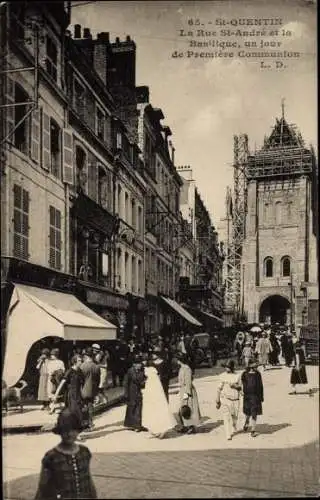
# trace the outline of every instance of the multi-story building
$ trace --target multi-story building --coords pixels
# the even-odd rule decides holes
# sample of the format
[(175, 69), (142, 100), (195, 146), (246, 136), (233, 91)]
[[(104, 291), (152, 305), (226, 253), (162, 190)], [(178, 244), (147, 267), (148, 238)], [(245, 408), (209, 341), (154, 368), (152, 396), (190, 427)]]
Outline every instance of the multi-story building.
[[(70, 6), (65, 2), (50, 4), (35, 2), (1, 3), (1, 45), (3, 68), (1, 86), (2, 92), (0, 105), (1, 115), (1, 234), (2, 330), (5, 380), (9, 385), (15, 383), (23, 374), (28, 356), (27, 369), (32, 380), (36, 366), (35, 357), (43, 346), (62, 345), (63, 340), (105, 340), (116, 335), (116, 327), (101, 318), (75, 297), (82, 291), (78, 278), (83, 264), (83, 272), (96, 281), (102, 278), (102, 255), (97, 252), (105, 240), (111, 237), (116, 226), (114, 217), (102, 203), (102, 180), (99, 185), (100, 195), (95, 191), (98, 181), (93, 179), (93, 168), (89, 171), (84, 200), (88, 202), (87, 218), (96, 219), (93, 225), (82, 227), (83, 232), (88, 229), (88, 238), (78, 237), (75, 252), (72, 237), (74, 210), (78, 210), (79, 219), (84, 218), (84, 207), (76, 207), (83, 193), (76, 193), (74, 169), (77, 147), (81, 147), (85, 138), (76, 137), (77, 129), (70, 123), (71, 113), (67, 86), (68, 78), (65, 65), (66, 29), (70, 22)], [(89, 145), (86, 154), (94, 162), (98, 159), (107, 174), (110, 165), (97, 146), (95, 155)], [(95, 139), (98, 134), (94, 124), (92, 133)]]
[(195, 184), (190, 166), (180, 166), (178, 171), (183, 181), (181, 211), (189, 226), (194, 239), (195, 249), (195, 256), (193, 260), (193, 269), (194, 281), (181, 279), (180, 286), (180, 300), (187, 304), (190, 311), (194, 313), (203, 323), (210, 330), (219, 328), (222, 322), (221, 318), (222, 312), (222, 266), (223, 260), (218, 243), (218, 236), (212, 224), (210, 216), (201, 198), (198, 190)]
[(254, 154), (249, 156), (246, 170), (247, 184), (247, 209), (245, 235), (242, 258), (242, 294), (248, 322), (262, 322), (270, 324), (288, 324), (299, 332), (301, 325), (309, 323), (318, 324), (318, 289), (317, 244), (318, 227), (317, 180), (316, 160), (313, 150), (305, 146), (300, 133), (282, 117), (276, 123), (269, 137), (265, 139), (263, 147)]
[[(91, 205), (94, 200), (96, 210), (98, 205), (106, 211), (105, 216), (101, 215), (101, 222), (110, 226), (110, 213), (117, 218), (117, 233), (102, 239), (102, 248), (94, 242), (93, 252), (88, 274), (83, 274), (84, 265), (80, 254), (74, 265), (74, 271), (81, 274), (88, 302), (102, 315), (117, 322), (129, 336), (134, 328), (138, 334), (143, 334), (144, 323), (142, 313), (145, 307), (143, 299), (145, 290), (144, 267), (144, 203), (146, 187), (138, 147), (134, 137), (127, 125), (127, 121), (119, 119), (119, 108), (117, 87), (122, 85), (121, 72), (123, 52), (117, 48), (127, 47), (127, 41), (110, 43), (108, 33), (100, 33), (93, 40), (89, 29), (76, 24), (73, 39), (69, 40), (70, 53), (68, 54), (69, 82), (68, 88), (71, 107), (72, 124), (77, 138), (75, 153), (77, 163), (77, 176), (81, 200), (76, 200), (76, 206), (81, 205), (85, 216), (89, 214), (88, 197)], [(135, 45), (130, 41), (130, 54), (135, 52)], [(82, 239), (83, 251), (87, 252), (88, 246)], [(91, 223), (97, 223), (96, 217), (91, 217)], [(112, 64), (113, 72), (108, 71)], [(77, 248), (74, 253), (77, 258)], [(99, 291), (96, 285), (101, 285)]]

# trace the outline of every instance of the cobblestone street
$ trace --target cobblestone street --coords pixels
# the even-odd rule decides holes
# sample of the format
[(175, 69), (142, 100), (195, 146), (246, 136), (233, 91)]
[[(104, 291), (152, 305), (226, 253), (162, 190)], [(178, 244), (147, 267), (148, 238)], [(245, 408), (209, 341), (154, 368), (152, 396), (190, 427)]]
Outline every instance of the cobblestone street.
[[(209, 370), (199, 370), (195, 383), (198, 390), (203, 418), (198, 434), (191, 436), (173, 434), (165, 440), (151, 439), (148, 433), (132, 433), (123, 429), (124, 406), (113, 408), (97, 419), (95, 431), (87, 435), (85, 443), (93, 453), (92, 472), (97, 487), (99, 498), (130, 498), (263, 497), (318, 496), (319, 491), (318, 480), (319, 461), (318, 430), (318, 368), (309, 366), (307, 370), (314, 397), (305, 394), (289, 395), (289, 369), (284, 367), (263, 372), (265, 391), (264, 413), (258, 421), (257, 430), (259, 434), (255, 439), (242, 432), (243, 418), (241, 413), (238, 427), (240, 431), (230, 442), (225, 440), (221, 415), (214, 405), (217, 383), (217, 375), (211, 375)], [(11, 435), (4, 438), (4, 468), (5, 496), (7, 500), (33, 498), (37, 483), (41, 459), (45, 451), (56, 444), (58, 438), (52, 434)], [(176, 386), (172, 383), (170, 401), (173, 411), (177, 408)]]

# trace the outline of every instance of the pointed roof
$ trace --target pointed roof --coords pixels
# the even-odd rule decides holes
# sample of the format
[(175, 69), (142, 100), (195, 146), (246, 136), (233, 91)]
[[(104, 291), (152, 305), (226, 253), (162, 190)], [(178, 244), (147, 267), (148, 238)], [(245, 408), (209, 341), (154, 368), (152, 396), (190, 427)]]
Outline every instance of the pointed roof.
[(283, 115), (280, 119), (276, 118), (276, 123), (269, 137), (265, 139), (263, 149), (264, 151), (281, 147), (298, 148), (304, 148), (304, 143), (302, 137), (299, 131), (296, 130), (294, 126), (288, 124)]

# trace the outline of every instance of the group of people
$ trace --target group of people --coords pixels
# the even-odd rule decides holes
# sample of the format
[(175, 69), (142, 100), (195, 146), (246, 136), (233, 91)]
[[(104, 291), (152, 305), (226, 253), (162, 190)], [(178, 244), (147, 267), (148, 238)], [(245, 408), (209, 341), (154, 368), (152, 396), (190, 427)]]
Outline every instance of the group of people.
[(259, 363), (266, 369), (267, 365), (276, 366), (280, 365), (280, 355), (284, 358), (286, 366), (290, 367), (293, 364), (295, 356), (295, 344), (298, 340), (295, 334), (292, 334), (284, 331), (280, 334), (276, 334), (268, 328), (267, 328), (258, 333), (246, 332), (238, 332), (235, 339), (234, 348), (237, 354), (238, 364), (240, 366), (247, 366), (249, 359), (256, 356), (259, 360)]
[(94, 344), (85, 350), (75, 349), (70, 360), (70, 366), (67, 370), (64, 363), (59, 357), (59, 349), (52, 349), (51, 352), (47, 349), (43, 349), (37, 363), (37, 368), (40, 374), (39, 379), (38, 398), (43, 404), (42, 409), (48, 409), (53, 414), (56, 404), (60, 401), (62, 393), (65, 407), (77, 415), (81, 421), (84, 428), (92, 428), (93, 424), (92, 417), (94, 403), (101, 400), (107, 401), (105, 392), (107, 387), (107, 354), (101, 349), (99, 344)]
[(172, 361), (179, 366), (178, 380), (180, 409), (175, 418), (169, 407), (168, 382), (163, 376), (165, 366), (168, 362), (166, 352), (155, 349), (150, 350), (148, 354), (135, 356), (133, 365), (129, 370), (125, 382), (125, 397), (127, 405), (124, 423), (125, 427), (136, 432), (149, 431), (151, 435), (162, 439), (171, 429), (176, 428), (178, 432), (195, 433), (200, 420), (200, 413), (197, 394), (192, 381), (192, 370), (188, 363), (187, 355), (179, 350)]

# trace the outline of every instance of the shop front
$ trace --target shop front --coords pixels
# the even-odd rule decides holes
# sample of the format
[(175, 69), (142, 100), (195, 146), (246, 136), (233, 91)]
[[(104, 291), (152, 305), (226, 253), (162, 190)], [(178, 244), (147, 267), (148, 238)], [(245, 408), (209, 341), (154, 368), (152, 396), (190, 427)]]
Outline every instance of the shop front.
[(10, 386), (14, 385), (23, 377), (27, 383), (34, 396), (37, 377), (36, 362), (42, 348), (46, 347), (50, 348), (59, 347), (62, 360), (66, 363), (76, 342), (95, 342), (107, 338), (111, 339), (116, 338), (116, 327), (110, 322), (103, 319), (79, 300), (76, 296), (76, 279), (72, 276), (50, 270), (46, 268), (13, 258), (3, 258), (1, 262), (2, 292), (2, 305), (6, 305), (6, 309), (1, 311), (2, 317), (2, 345), (3, 349), (2, 364), (2, 379)]
[[(175, 335), (181, 332), (187, 333), (197, 333), (203, 329), (202, 323), (199, 321), (191, 314), (180, 304), (174, 300), (168, 297), (160, 296), (159, 298), (165, 311), (167, 318), (166, 317), (167, 330), (170, 336)], [(168, 322), (168, 318), (170, 318), (170, 323)]]

